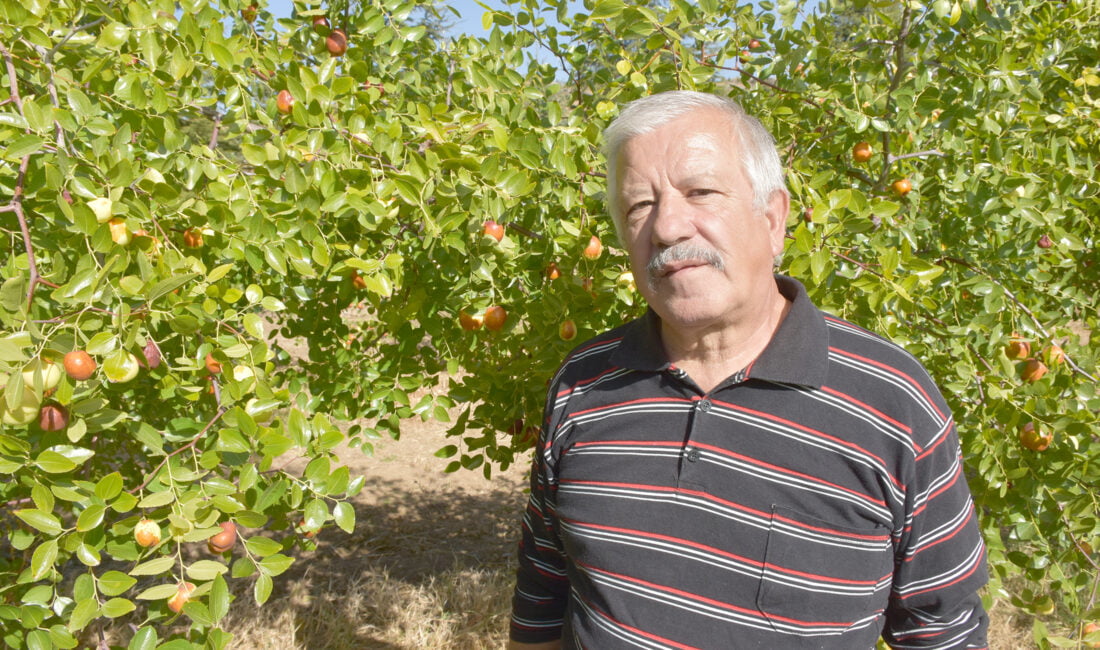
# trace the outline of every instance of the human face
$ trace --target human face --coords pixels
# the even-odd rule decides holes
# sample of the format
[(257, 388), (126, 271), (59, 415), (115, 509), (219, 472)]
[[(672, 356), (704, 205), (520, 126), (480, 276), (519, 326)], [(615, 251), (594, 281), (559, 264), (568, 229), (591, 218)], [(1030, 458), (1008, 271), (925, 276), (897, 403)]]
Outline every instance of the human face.
[(739, 141), (728, 116), (714, 109), (697, 109), (665, 124), (651, 132), (631, 139), (619, 150), (618, 217), (635, 278), (647, 280), (639, 283), (640, 291), (667, 326), (686, 332), (701, 329), (739, 329), (763, 318), (777, 291), (772, 274), (774, 257), (781, 253), (788, 205), (786, 196), (779, 192), (770, 197), (763, 214), (754, 208), (753, 192), (740, 163)]

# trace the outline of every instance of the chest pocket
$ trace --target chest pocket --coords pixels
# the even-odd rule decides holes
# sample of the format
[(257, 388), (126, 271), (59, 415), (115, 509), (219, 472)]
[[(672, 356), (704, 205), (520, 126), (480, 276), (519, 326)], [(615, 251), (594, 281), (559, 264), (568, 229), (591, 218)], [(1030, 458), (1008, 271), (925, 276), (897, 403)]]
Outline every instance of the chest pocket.
[(846, 635), (846, 647), (874, 647), (881, 625), (880, 618), (887, 604), (893, 573), (893, 552), (888, 529), (880, 526), (863, 529), (841, 527), (786, 508), (773, 505), (756, 606), (775, 631), (788, 636), (791, 641), (785, 648), (819, 647), (840, 635)]

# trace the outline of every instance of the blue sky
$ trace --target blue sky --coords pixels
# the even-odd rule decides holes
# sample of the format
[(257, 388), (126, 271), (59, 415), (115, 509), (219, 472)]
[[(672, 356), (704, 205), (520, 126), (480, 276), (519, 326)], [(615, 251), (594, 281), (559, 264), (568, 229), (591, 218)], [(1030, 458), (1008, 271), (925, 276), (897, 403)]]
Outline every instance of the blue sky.
[[(460, 17), (455, 20), (454, 31), (458, 33), (466, 33), (477, 36), (487, 36), (487, 32), (482, 27), (482, 20), (485, 10), (473, 0), (442, 0), (459, 11)], [(291, 14), (292, 0), (270, 0), (267, 6), (272, 13), (278, 17), (287, 17)], [(484, 0), (485, 4), (502, 8), (505, 4), (496, 0)], [(807, 10), (811, 10), (819, 4), (819, 0), (809, 0), (805, 3)], [(578, 11), (583, 9), (583, 2), (579, 0), (571, 0), (570, 4), (577, 7)], [(752, 4), (757, 5), (759, 0), (754, 0)]]

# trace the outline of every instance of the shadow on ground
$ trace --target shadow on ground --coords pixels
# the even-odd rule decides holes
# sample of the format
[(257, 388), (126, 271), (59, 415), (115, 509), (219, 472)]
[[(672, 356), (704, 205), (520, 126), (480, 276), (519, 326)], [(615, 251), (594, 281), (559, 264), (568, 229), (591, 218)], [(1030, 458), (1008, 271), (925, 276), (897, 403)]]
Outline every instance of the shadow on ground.
[(275, 580), (275, 589), (264, 607), (254, 607), (249, 580), (231, 581), (237, 597), (227, 627), (236, 635), (233, 648), (369, 648), (381, 650), (480, 649), (501, 646), (506, 624), (519, 519), (525, 500), (522, 482), (515, 477), (505, 477), (469, 487), (469, 480), (455, 485), (444, 476), (427, 473), (418, 479), (370, 479), (355, 502), (357, 527), (350, 536), (332, 526), (319, 533), (316, 550), (297, 552), (293, 567)]

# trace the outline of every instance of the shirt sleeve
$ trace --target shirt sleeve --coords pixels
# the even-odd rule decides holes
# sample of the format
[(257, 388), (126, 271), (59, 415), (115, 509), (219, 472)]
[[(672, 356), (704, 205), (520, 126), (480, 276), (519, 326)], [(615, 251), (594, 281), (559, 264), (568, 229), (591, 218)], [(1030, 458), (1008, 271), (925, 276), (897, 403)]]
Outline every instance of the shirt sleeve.
[(551, 484), (546, 458), (549, 445), (544, 431), (536, 450), (532, 468), (530, 496), (522, 521), (522, 537), (519, 545), (517, 579), (513, 596), (510, 636), (513, 640), (526, 643), (539, 643), (560, 639), (569, 591), (565, 555), (554, 529)]
[(954, 424), (950, 420), (929, 444), (916, 455), (913, 480), (907, 495), (907, 520), (898, 548), (893, 588), (882, 638), (894, 649), (934, 648), (943, 650), (987, 648), (986, 636), (988, 621), (979, 592), (987, 581), (986, 556), (974, 507), (964, 474), (960, 447)]
[(555, 406), (565, 364), (549, 386), (541, 431), (533, 456), (530, 483), (530, 495), (522, 522), (522, 532), (518, 550), (518, 564), (516, 585), (513, 596), (510, 639), (525, 643), (543, 643), (561, 638), (569, 594), (566, 554), (557, 532), (555, 521), (556, 478), (553, 471), (553, 432), (557, 427)]

